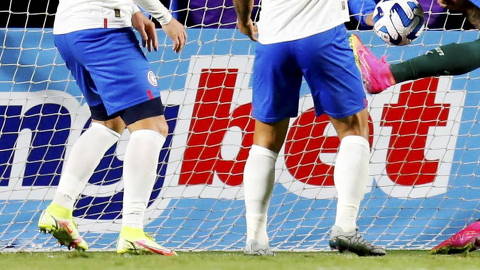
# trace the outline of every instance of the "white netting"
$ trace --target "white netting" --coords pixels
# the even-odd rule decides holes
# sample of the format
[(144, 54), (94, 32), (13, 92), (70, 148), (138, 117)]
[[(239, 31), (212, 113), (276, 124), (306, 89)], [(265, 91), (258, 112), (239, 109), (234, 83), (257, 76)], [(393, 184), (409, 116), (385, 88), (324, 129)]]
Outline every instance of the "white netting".
[[(146, 227), (158, 241), (173, 248), (228, 250), (243, 248), (245, 231), (242, 180), (244, 162), (252, 140), (253, 121), (250, 117), (251, 84), (254, 44), (234, 29), (232, 0), (169, 1), (179, 19), (188, 23), (189, 43), (180, 55), (173, 54), (164, 34), (159, 30), (161, 45), (159, 52), (148, 54), (162, 91), (162, 100), (167, 105), (166, 114), (171, 132), (161, 153), (157, 180), (147, 214)], [(366, 238), (389, 248), (428, 248), (478, 217), (480, 190), (477, 178), (480, 152), (479, 126), (477, 118), (480, 95), (478, 71), (457, 77), (430, 78), (396, 87), (378, 95), (369, 97), (372, 133), (371, 183), (361, 207), (359, 225)], [(11, 1), (0, 8), (0, 39), (1, 43), (0, 66), (0, 251), (25, 249), (48, 250), (56, 247), (51, 237), (38, 233), (36, 226), (39, 215), (52, 198), (62, 167), (64, 158), (74, 141), (89, 122), (89, 112), (79, 90), (54, 47), (51, 27), (56, 1)], [(292, 119), (285, 146), (281, 151), (276, 166), (276, 184), (269, 214), (269, 234), (273, 248), (304, 250), (323, 249), (327, 247), (328, 231), (334, 221), (336, 200), (331, 173), (338, 141), (326, 117), (314, 118), (307, 85), (303, 83), (299, 116)], [(80, 230), (93, 249), (114, 249), (120, 222), (122, 189), (121, 174), (122, 159), (128, 134), (124, 133), (120, 143), (107, 152), (78, 202), (75, 212)], [(439, 10), (432, 4), (426, 11), (436, 15), (429, 18), (429, 28), (449, 31), (427, 31), (414, 44), (404, 47), (388, 47), (370, 31), (357, 31), (362, 39), (378, 55), (388, 55), (388, 61), (397, 62), (422, 54), (440, 45), (477, 39), (477, 31), (458, 31), (466, 28), (463, 17)], [(349, 26), (356, 30), (359, 26), (353, 21)]]

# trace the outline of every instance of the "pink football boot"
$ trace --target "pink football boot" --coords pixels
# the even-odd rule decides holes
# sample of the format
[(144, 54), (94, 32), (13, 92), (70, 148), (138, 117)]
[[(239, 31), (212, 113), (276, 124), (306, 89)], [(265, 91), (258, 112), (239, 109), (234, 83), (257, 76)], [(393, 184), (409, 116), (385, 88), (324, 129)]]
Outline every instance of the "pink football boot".
[(349, 39), (350, 39), (350, 44), (354, 54), (357, 65), (359, 67), (367, 92), (371, 94), (377, 94), (381, 92), (387, 88), (395, 84), (395, 80), (392, 74), (390, 69), (390, 65), (386, 62), (386, 58), (385, 56), (380, 59), (375, 56), (368, 48), (364, 46), (360, 39), (357, 35), (352, 34)]
[(469, 225), (465, 228), (455, 234), (432, 249), (431, 252), (434, 254), (451, 254), (467, 252), (473, 251), (480, 248), (480, 220)]

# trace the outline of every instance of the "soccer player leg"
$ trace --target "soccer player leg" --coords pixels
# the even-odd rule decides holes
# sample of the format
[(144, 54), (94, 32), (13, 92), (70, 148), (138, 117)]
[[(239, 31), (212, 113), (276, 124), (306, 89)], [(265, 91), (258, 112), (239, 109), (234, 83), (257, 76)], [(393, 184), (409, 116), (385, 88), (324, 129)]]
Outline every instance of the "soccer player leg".
[(91, 125), (74, 143), (62, 170), (60, 181), (52, 202), (42, 214), (37, 225), (41, 231), (50, 233), (63, 245), (80, 250), (84, 250), (88, 249), (88, 245), (81, 237), (73, 220), (72, 214), (74, 203), (85, 186), (104, 154), (113, 144), (117, 142), (120, 136), (119, 132), (124, 128), (123, 121), (119, 118), (113, 119), (108, 116), (99, 97), (96, 93), (95, 86), (88, 72), (73, 56), (70, 49), (65, 40), (70, 37), (67, 35), (60, 35), (55, 37), (55, 42), (62, 56), (77, 82), (91, 109), (93, 121)]
[(53, 236), (63, 245), (80, 250), (84, 250), (88, 249), (88, 245), (81, 237), (73, 220), (72, 213), (74, 203), (85, 186), (107, 150), (118, 141), (120, 134), (97, 122), (92, 122), (91, 126), (81, 135), (73, 145), (62, 171), (60, 181), (52, 202), (42, 214), (39, 221), (38, 225), (41, 231), (52, 233)]
[(82, 43), (77, 44), (77, 54), (82, 54), (82, 61), (91, 74), (108, 114), (120, 116), (130, 132), (130, 138), (126, 148), (124, 159), (123, 171), (124, 191), (122, 227), (117, 247), (117, 253), (149, 253), (165, 255), (175, 255), (175, 252), (159, 245), (150, 237), (144, 233), (144, 216), (153, 187), (157, 177), (157, 170), (159, 154), (168, 132), (168, 126), (163, 115), (164, 111), (155, 75), (150, 69), (149, 64), (143, 53), (133, 32), (129, 27), (120, 29), (96, 29), (85, 32), (82, 37), (86, 40), (99, 40), (103, 42), (97, 46), (86, 46)]
[(435, 76), (462, 75), (480, 67), (480, 40), (474, 40), (476, 41), (461, 43), (454, 43), (442, 46), (427, 52), (425, 55), (419, 56), (400, 63), (391, 65), (391, 71), (397, 83), (409, 80), (414, 80), (426, 77)]
[(274, 255), (269, 246), (269, 241), (267, 233), (267, 212), (275, 180), (274, 170), (277, 157), (285, 138), (289, 122), (289, 117), (296, 116), (298, 109), (298, 92), (301, 82), (301, 73), (295, 66), (287, 52), (287, 47), (282, 43), (265, 45), (257, 44), (253, 76), (253, 96), (252, 100), (253, 116), (256, 120), (255, 124), (254, 143), (251, 149), (245, 166), (243, 182), (245, 196), (247, 232), (247, 241), (244, 253), (248, 255)]
[(244, 253), (248, 255), (274, 255), (269, 247), (269, 241), (267, 233), (267, 214), (270, 200), (274, 184), (275, 176), (274, 169), (279, 150), (284, 140), (289, 122), (288, 118), (275, 123), (267, 123), (257, 120), (255, 124), (254, 143), (251, 148), (245, 165), (243, 183), (246, 212), (247, 232), (247, 241)]
[(454, 254), (474, 251), (480, 248), (480, 220), (477, 220), (455, 234), (446, 240), (434, 247), (431, 251), (432, 254)]
[(363, 110), (353, 115), (342, 118), (331, 118), (331, 121), (334, 126), (341, 141), (335, 164), (334, 177), (335, 186), (337, 190), (338, 197), (335, 224), (332, 228), (331, 233), (331, 238), (329, 244), (332, 249), (336, 249), (341, 252), (348, 251), (355, 253), (360, 256), (381, 256), (386, 254), (384, 249), (370, 243), (363, 238), (358, 231), (356, 223), (357, 220), (359, 207), (364, 195), (369, 176), (368, 170), (370, 154), (370, 148), (367, 140), (368, 132), (368, 114), (365, 108)]
[[(122, 116), (128, 126), (130, 133), (130, 137), (125, 154), (123, 171), (124, 189), (123, 212), (122, 228), (118, 242), (117, 253), (129, 253), (138, 254), (149, 253), (169, 256), (176, 255), (175, 252), (156, 243), (154, 239), (145, 234), (143, 229), (144, 216), (154, 184), (157, 178), (157, 174), (158, 158), (168, 132), (168, 127), (165, 119), (163, 115), (163, 108), (160, 99), (158, 98), (126, 109)], [(152, 112), (157, 112), (158, 116), (151, 116)], [(143, 118), (142, 114), (148, 114), (148, 117)]]
[(332, 29), (297, 42), (299, 62), (304, 73), (305, 78), (311, 89), (317, 115), (324, 113), (328, 114), (335, 129), (341, 141), (335, 164), (334, 180), (338, 196), (336, 220), (331, 232), (330, 246), (342, 252), (349, 251), (361, 256), (384, 255), (385, 250), (366, 241), (358, 232), (356, 222), (360, 203), (364, 196), (369, 176), (368, 169), (370, 154), (370, 149), (368, 141), (368, 113), (366, 109), (366, 101), (359, 71), (355, 64), (353, 53), (348, 44), (345, 28), (341, 25)]
[(355, 58), (355, 60), (359, 68), (367, 91), (372, 94), (377, 94), (396, 83), (394, 76), (393, 76), (390, 68), (390, 64), (386, 62), (386, 57), (379, 58), (372, 53), (362, 42), (360, 38), (356, 35), (352, 34), (349, 39), (351, 48), (352, 48)]
[(352, 35), (350, 38), (350, 43), (353, 50), (368, 92), (374, 94), (379, 93), (392, 85), (406, 81), (419, 79), (432, 76), (440, 76), (459, 75), (467, 73), (480, 67), (480, 40), (462, 43), (454, 43), (442, 46), (427, 52), (425, 55), (420, 56), (395, 64), (390, 65), (386, 62), (385, 57), (381, 58), (376, 57), (368, 48), (364, 46), (358, 36)]

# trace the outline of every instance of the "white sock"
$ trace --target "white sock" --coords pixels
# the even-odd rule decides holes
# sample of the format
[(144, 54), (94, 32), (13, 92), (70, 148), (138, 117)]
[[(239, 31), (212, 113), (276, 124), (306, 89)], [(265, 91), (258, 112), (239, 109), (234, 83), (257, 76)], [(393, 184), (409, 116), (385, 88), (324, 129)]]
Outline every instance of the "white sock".
[(256, 145), (252, 145), (245, 167), (243, 183), (244, 187), (246, 212), (247, 232), (247, 240), (255, 240), (261, 245), (268, 245), (268, 238), (266, 229), (268, 207), (274, 183), (275, 174), (274, 167), (278, 154), (266, 148)]
[(157, 170), (159, 154), (166, 138), (156, 131), (144, 129), (132, 132), (125, 152), (123, 171), (124, 190), (123, 207), (123, 215), (122, 226), (126, 226), (143, 229), (144, 216), (147, 206), (157, 175)]
[(92, 122), (91, 126), (82, 134), (74, 144), (70, 152), (67, 160), (63, 168), (59, 184), (54, 197), (53, 202), (69, 209), (73, 209), (73, 205), (97, 166), (107, 150), (121, 138), (119, 134), (103, 125), (98, 123)]
[(370, 150), (368, 141), (364, 138), (360, 136), (345, 136), (341, 142), (339, 151), (336, 158), (334, 174), (334, 180), (338, 195), (336, 218), (335, 225), (340, 227), (346, 232), (353, 232), (356, 228), (356, 224), (360, 202), (363, 199), (369, 177), (369, 166)]

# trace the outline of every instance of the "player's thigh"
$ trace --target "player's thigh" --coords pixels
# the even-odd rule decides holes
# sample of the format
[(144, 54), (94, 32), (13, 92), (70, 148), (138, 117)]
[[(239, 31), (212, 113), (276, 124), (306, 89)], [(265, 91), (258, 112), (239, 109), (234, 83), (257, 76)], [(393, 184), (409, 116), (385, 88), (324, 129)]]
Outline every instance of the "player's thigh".
[(302, 79), (302, 75), (294, 57), (289, 48), (288, 43), (266, 44), (268, 45), (257, 44), (256, 48), (253, 72), (252, 91), (253, 89), (252, 102), (253, 111), (252, 114), (254, 118), (265, 123), (274, 123), (282, 120), (286, 118), (295, 117), (298, 112), (298, 107), (299, 91)]
[[(76, 57), (83, 60), (81, 60), (90, 73), (97, 87), (98, 92), (109, 115), (119, 115), (128, 127), (138, 121), (149, 118), (160, 119), (164, 112), (163, 105), (160, 98), (160, 93), (155, 74), (150, 70), (150, 65), (144, 55), (132, 30), (128, 28), (120, 29), (95, 29), (95, 31), (81, 31), (83, 36), (79, 36), (80, 44)], [(151, 128), (157, 130), (156, 125), (152, 125)], [(162, 127), (166, 126), (163, 120)], [(149, 123), (152, 121), (145, 121)]]
[(367, 104), (360, 73), (355, 63), (353, 52), (349, 45), (345, 27), (342, 25), (302, 41), (303, 50), (303, 54), (299, 56), (299, 62), (301, 66), (306, 80), (311, 90), (313, 99), (315, 106), (317, 115), (325, 113), (334, 118), (343, 118), (357, 113), (366, 108)]
[(99, 121), (106, 121), (111, 119), (104, 108), (103, 102), (98, 93), (97, 88), (89, 72), (75, 56), (74, 53), (75, 48), (71, 47), (72, 35), (70, 34), (65, 34), (61, 35), (55, 35), (54, 38), (55, 44), (67, 67), (70, 71), (81, 91), (86, 101), (90, 108), (92, 119)]
[(147, 129), (156, 131), (163, 135), (165, 138), (168, 134), (168, 126), (165, 119), (164, 115), (157, 115), (159, 116), (154, 116), (142, 119), (134, 122), (128, 125), (128, 128), (130, 132), (136, 131), (137, 130)]

